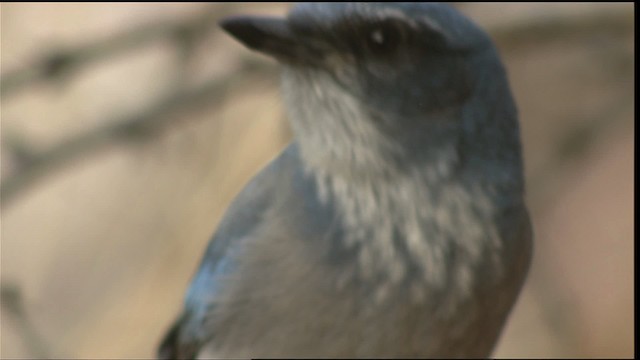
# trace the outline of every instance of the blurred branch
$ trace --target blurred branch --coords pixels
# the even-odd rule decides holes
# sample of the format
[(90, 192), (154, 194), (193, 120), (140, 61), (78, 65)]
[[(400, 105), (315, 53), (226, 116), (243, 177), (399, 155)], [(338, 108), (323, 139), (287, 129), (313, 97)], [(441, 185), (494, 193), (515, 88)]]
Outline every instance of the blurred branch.
[(529, 201), (534, 207), (548, 202), (547, 196), (554, 196), (546, 193), (546, 187), (560, 175), (567, 165), (585, 157), (588, 152), (600, 139), (602, 134), (606, 133), (606, 130), (626, 122), (634, 121), (632, 116), (627, 117), (624, 113), (634, 107), (634, 94), (621, 94), (620, 98), (609, 104), (601, 110), (593, 114), (576, 126), (565, 132), (554, 145), (553, 151), (546, 161), (533, 171), (530, 177)]
[(634, 13), (629, 11), (625, 8), (617, 8), (613, 10), (597, 11), (577, 15), (573, 13), (569, 14), (553, 13), (533, 14), (523, 19), (506, 24), (489, 27), (488, 31), (496, 42), (506, 49), (514, 50), (521, 46), (529, 46), (554, 41), (565, 41), (569, 38), (591, 37), (605, 35), (618, 35), (627, 36), (634, 33), (635, 22)]
[[(529, 179), (527, 202), (530, 210), (549, 208), (552, 199), (558, 195), (557, 183), (560, 178), (567, 176), (567, 168), (581, 160), (588, 158), (589, 151), (597, 145), (602, 139), (604, 134), (613, 127), (628, 125), (634, 121), (633, 115), (627, 115), (626, 111), (633, 111), (635, 99), (633, 94), (624, 94), (618, 99), (592, 115), (583, 123), (571, 129), (561, 136), (554, 145), (553, 152), (538, 168), (534, 169)], [(545, 266), (549, 260), (541, 257), (536, 260), (539, 264), (535, 275), (528, 280), (533, 289), (532, 296), (542, 310), (541, 315), (549, 326), (553, 336), (559, 340), (567, 354), (572, 354), (579, 346), (577, 325), (579, 316), (576, 312), (572, 296), (562, 285), (553, 279), (557, 274), (549, 272), (554, 266)], [(552, 298), (547, 294), (553, 294)]]
[(214, 105), (223, 101), (224, 95), (238, 83), (238, 72), (245, 76), (253, 76), (267, 73), (273, 67), (265, 62), (249, 58), (242, 61), (237, 70), (221, 78), (211, 80), (194, 89), (180, 90), (151, 104), (146, 108), (134, 114), (128, 115), (120, 119), (106, 120), (99, 122), (106, 124), (63, 142), (44, 152), (38, 154), (28, 150), (23, 141), (13, 138), (2, 139), (12, 153), (19, 154), (17, 169), (0, 184), (0, 192), (1, 204), (3, 208), (19, 194), (45, 175), (64, 166), (81, 157), (118, 144), (157, 135), (164, 129), (175, 122), (172, 116), (181, 111), (192, 110), (205, 105)]
[[(219, 102), (230, 88), (234, 77), (229, 75), (218, 79), (210, 79), (198, 88), (184, 89), (184, 67), (196, 43), (202, 40), (208, 29), (217, 26), (217, 19), (229, 14), (236, 8), (229, 4), (214, 4), (206, 7), (196, 15), (181, 21), (162, 21), (125, 31), (105, 39), (69, 49), (56, 49), (37, 61), (31, 66), (4, 73), (0, 77), (0, 95), (5, 98), (38, 83), (63, 80), (100, 61), (105, 61), (115, 56), (124, 54), (156, 41), (172, 41), (179, 56), (180, 62), (170, 94), (134, 114), (130, 114), (119, 119), (106, 119), (102, 123), (107, 124), (65, 141), (44, 152), (35, 152), (22, 137), (13, 134), (4, 134), (2, 140), (4, 149), (16, 163), (16, 169), (0, 183), (1, 204), (3, 208), (20, 193), (47, 174), (79, 158), (125, 141), (151, 136), (167, 126), (171, 119), (170, 115), (204, 105)], [(252, 60), (241, 60), (238, 71), (248, 75), (266, 72), (269, 68), (265, 63)]]
[(0, 96), (5, 97), (14, 94), (23, 89), (40, 82), (59, 81), (74, 75), (83, 69), (100, 61), (105, 61), (113, 57), (141, 47), (156, 41), (174, 41), (177, 48), (181, 49), (193, 43), (194, 39), (205, 34), (208, 29), (217, 26), (217, 20), (230, 13), (234, 7), (227, 4), (222, 5), (218, 4), (205, 7), (203, 11), (192, 17), (182, 21), (161, 21), (122, 32), (104, 39), (80, 46), (65, 49), (61, 48), (52, 50), (30, 66), (6, 72), (0, 75)]
[(4, 314), (9, 314), (14, 320), (17, 326), (18, 335), (22, 340), (26, 348), (34, 358), (52, 358), (52, 355), (46, 342), (36, 329), (36, 328), (27, 315), (24, 304), (24, 300), (19, 288), (15, 285), (2, 285), (0, 289), (0, 297), (1, 305), (5, 310)]

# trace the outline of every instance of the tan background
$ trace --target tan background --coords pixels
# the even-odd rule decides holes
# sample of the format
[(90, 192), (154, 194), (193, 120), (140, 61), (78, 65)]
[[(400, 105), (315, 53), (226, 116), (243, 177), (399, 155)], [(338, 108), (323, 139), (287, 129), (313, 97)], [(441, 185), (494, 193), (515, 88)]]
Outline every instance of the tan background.
[[(215, 18), (227, 13), (284, 14), (288, 4), (126, 4), (1, 4), (2, 167), (1, 270), (1, 358), (61, 357), (88, 358), (153, 357), (155, 346), (180, 307), (182, 295), (206, 243), (225, 207), (251, 175), (275, 154), (291, 137), (278, 99), (276, 67), (269, 59), (248, 52), (215, 27)], [(458, 3), (459, 8), (491, 32), (503, 54), (521, 114), (529, 200), (536, 233), (535, 257), (530, 277), (497, 350), (497, 357), (633, 357), (633, 271), (634, 63), (633, 4), (595, 3), (554, 4)], [(179, 27), (203, 16), (202, 27)]]

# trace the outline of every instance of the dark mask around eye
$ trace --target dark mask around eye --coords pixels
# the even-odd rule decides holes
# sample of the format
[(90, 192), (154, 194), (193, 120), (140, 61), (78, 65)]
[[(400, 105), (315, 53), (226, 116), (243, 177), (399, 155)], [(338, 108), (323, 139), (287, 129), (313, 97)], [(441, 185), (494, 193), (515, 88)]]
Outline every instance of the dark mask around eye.
[(390, 20), (364, 25), (359, 34), (362, 42), (365, 48), (364, 50), (370, 54), (376, 56), (380, 56), (391, 55), (407, 41), (408, 33), (404, 26), (396, 21)]

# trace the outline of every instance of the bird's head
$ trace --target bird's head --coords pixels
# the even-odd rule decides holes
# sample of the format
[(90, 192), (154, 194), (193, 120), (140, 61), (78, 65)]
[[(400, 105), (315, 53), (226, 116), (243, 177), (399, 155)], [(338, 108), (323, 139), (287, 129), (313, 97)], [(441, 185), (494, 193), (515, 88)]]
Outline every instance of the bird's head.
[(464, 156), (460, 151), (472, 151), (474, 155), (498, 156), (485, 149), (485, 145), (496, 148), (495, 142), (515, 142), (507, 138), (518, 137), (515, 111), (502, 65), (487, 34), (452, 7), (442, 4), (422, 3), (304, 3), (294, 7), (286, 18), (251, 17), (247, 16), (226, 18), (220, 25), (249, 48), (276, 58), (283, 67), (283, 86), (285, 103), (294, 132), (305, 160), (312, 169), (321, 169), (327, 172), (360, 173), (396, 173), (417, 164), (429, 166), (435, 162), (447, 162), (450, 168)]

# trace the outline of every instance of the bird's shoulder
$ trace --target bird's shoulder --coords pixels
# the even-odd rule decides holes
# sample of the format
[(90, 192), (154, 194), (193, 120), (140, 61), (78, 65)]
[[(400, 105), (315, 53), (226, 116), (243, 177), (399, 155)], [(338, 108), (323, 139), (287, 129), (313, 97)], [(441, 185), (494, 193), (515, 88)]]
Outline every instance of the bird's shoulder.
[(229, 243), (235, 239), (244, 237), (250, 234), (264, 219), (265, 214), (277, 199), (276, 193), (283, 183), (289, 182), (297, 164), (298, 149), (294, 144), (290, 144), (274, 159), (255, 175), (236, 196), (226, 211), (211, 240), (204, 258), (218, 257), (220, 252), (229, 247)]
[(295, 144), (290, 144), (274, 159), (254, 176), (235, 197), (226, 211), (210, 241), (203, 257), (189, 287), (185, 301), (185, 309), (165, 336), (158, 349), (159, 359), (182, 358), (192, 358), (198, 353), (203, 341), (210, 336), (203, 328), (203, 320), (211, 309), (219, 292), (219, 277), (233, 270), (233, 253), (243, 246), (243, 239), (248, 239), (265, 220), (265, 215), (277, 200), (277, 191), (282, 188), (282, 184), (290, 182), (297, 165), (298, 150)]

